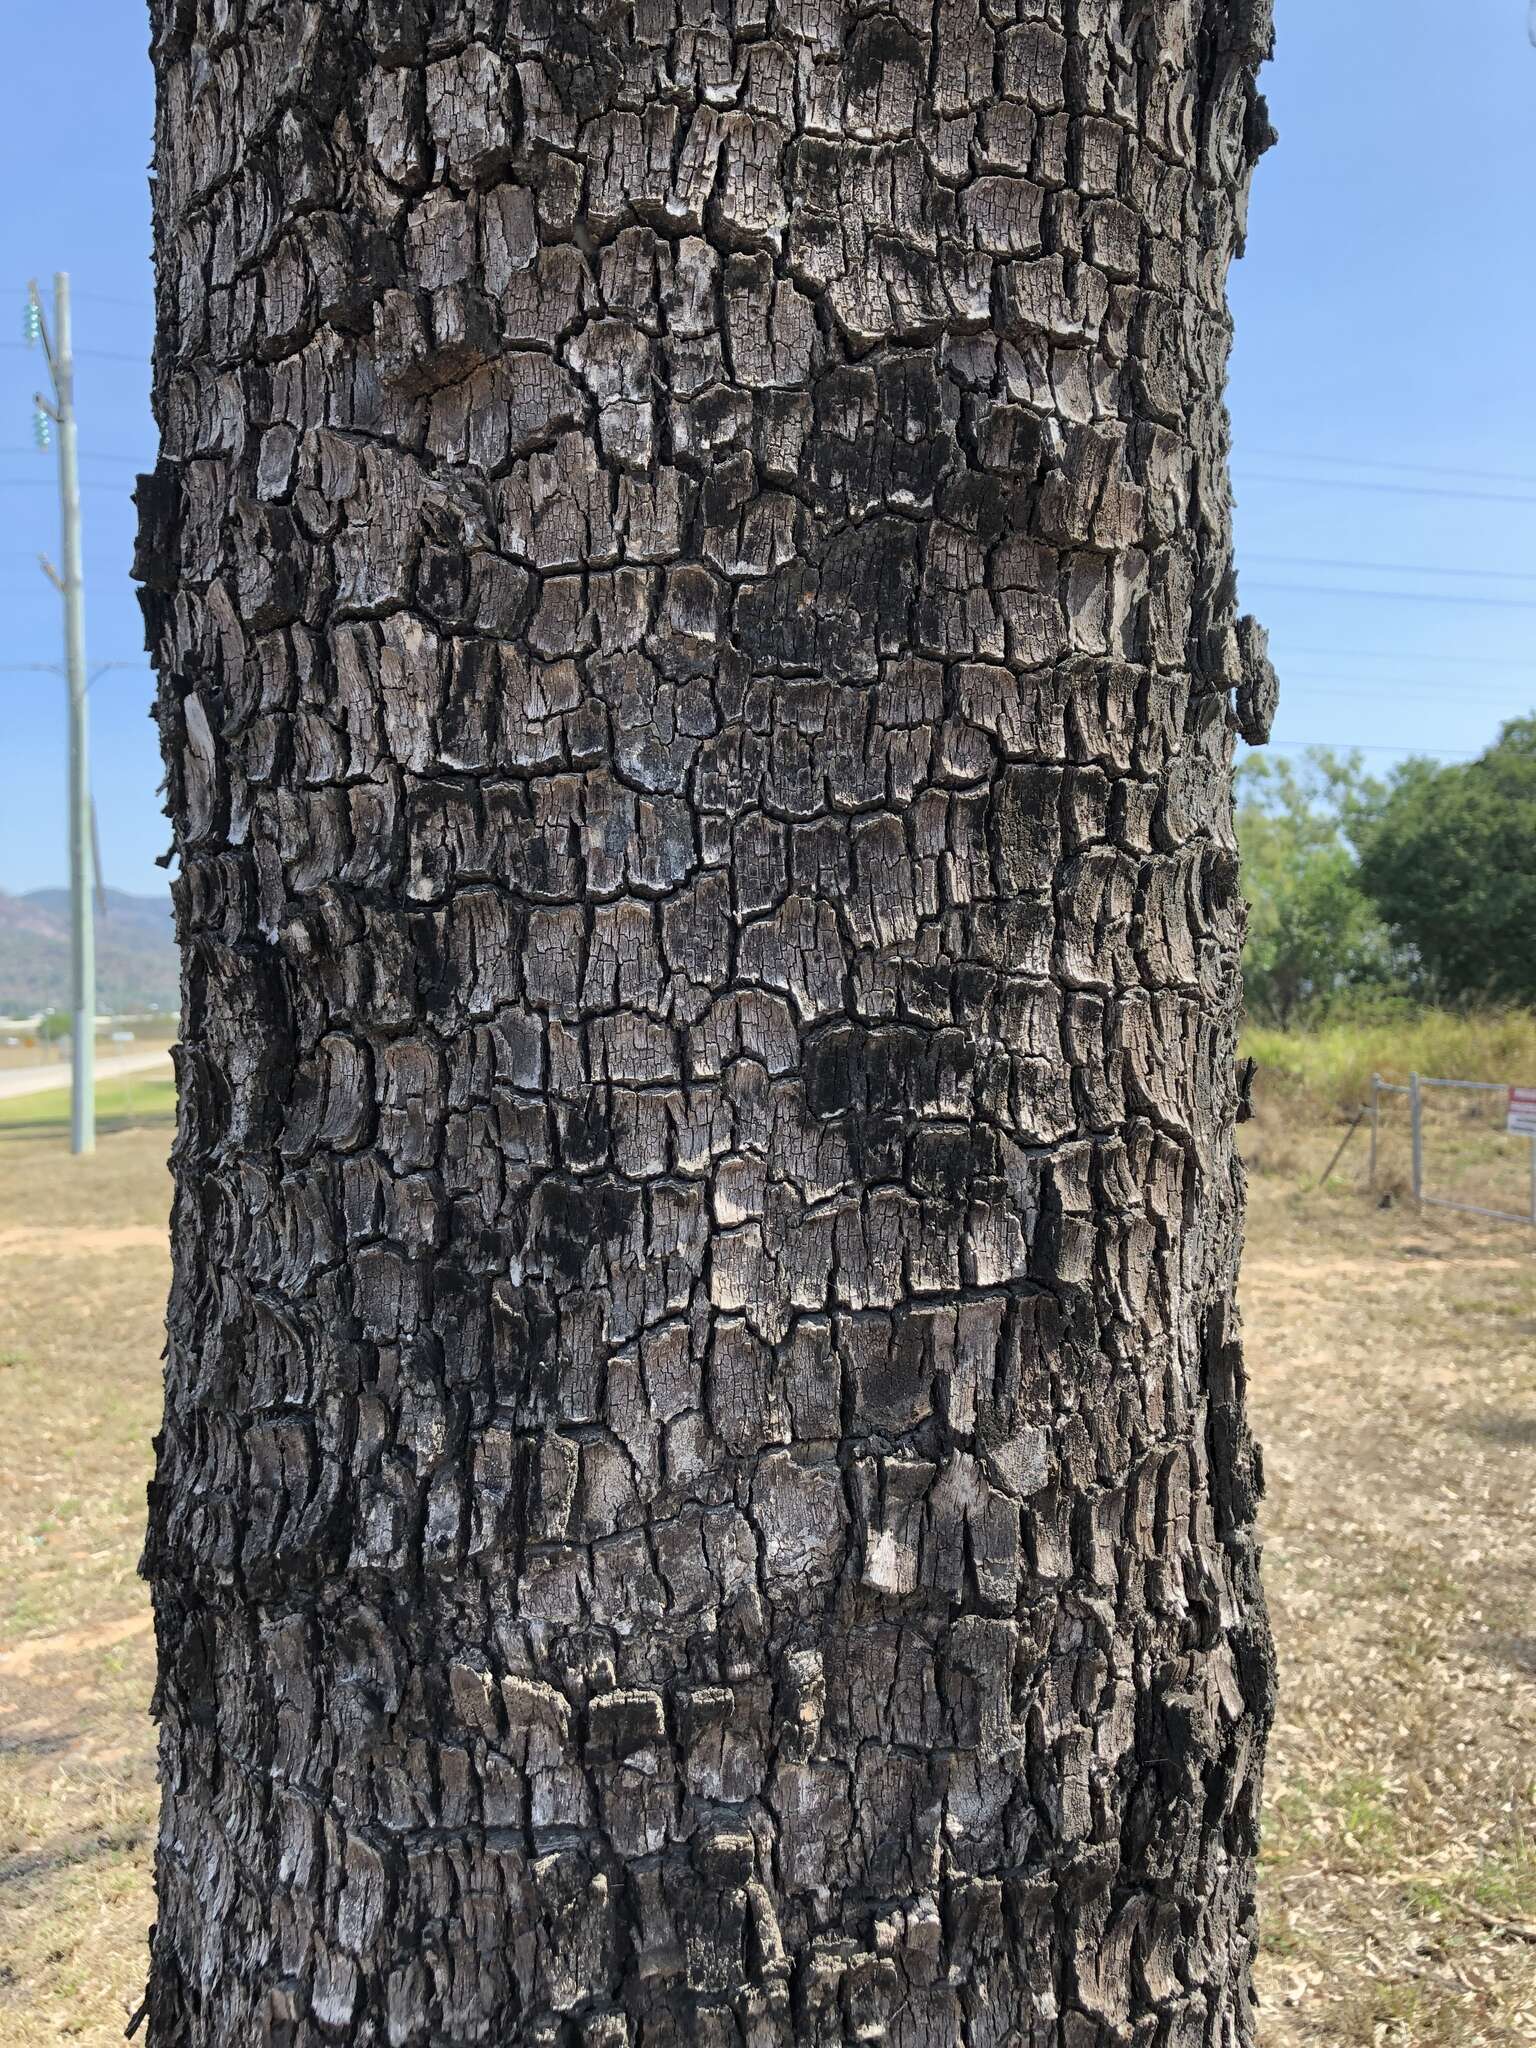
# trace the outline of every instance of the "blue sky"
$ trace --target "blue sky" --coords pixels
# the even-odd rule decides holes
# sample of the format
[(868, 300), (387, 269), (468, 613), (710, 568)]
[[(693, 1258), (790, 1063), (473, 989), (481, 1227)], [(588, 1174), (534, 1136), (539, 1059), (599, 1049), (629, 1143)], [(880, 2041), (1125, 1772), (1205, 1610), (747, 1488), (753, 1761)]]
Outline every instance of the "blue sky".
[[(1536, 61), (1520, 0), (1278, 0), (1280, 49), (1265, 78), (1282, 144), (1259, 166), (1248, 256), (1233, 275), (1238, 337), (1232, 380), (1242, 605), (1268, 622), (1284, 689), (1276, 743), (1368, 746), (1378, 769), (1404, 748), (1452, 754), (1481, 748), (1505, 717), (1536, 707), (1536, 416), (1532, 390), (1536, 300), (1531, 221), (1536, 182)], [(135, 0), (73, 0), (62, 37), (58, 9), (30, 0), (7, 16), (13, 71), (3, 158), (10, 205), (0, 219), (0, 591), (9, 621), (4, 664), (59, 660), (60, 609), (34, 558), (58, 550), (52, 460), (31, 450), (30, 400), (41, 366), (20, 347), (24, 284), (67, 267), (76, 289), (90, 660), (142, 662), (139, 614), (130, 583), (132, 475), (153, 460), (148, 403), (150, 90), (144, 12)], [(0, 670), (0, 889), (55, 885), (65, 875), (63, 687), (53, 676)], [(107, 881), (138, 892), (165, 888), (148, 669), (105, 673), (92, 691), (95, 778)]]

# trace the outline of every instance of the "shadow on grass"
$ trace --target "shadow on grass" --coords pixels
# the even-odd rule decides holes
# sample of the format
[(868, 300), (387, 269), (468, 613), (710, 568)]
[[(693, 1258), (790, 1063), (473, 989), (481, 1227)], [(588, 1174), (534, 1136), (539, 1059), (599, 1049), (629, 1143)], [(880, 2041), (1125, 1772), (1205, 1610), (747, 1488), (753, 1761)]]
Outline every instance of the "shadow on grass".
[(1498, 1411), (1483, 1411), (1467, 1418), (1463, 1425), (1468, 1431), (1492, 1442), (1512, 1448), (1536, 1448), (1536, 1416)]
[(73, 1729), (35, 1736), (0, 1738), (0, 1760), (21, 1757), (40, 1759), (70, 1755), (75, 1745), (76, 1733)]
[(142, 1825), (132, 1824), (94, 1833), (83, 1831), (63, 1837), (42, 1847), (27, 1850), (0, 1861), (0, 1888), (23, 1885), (31, 1880), (142, 1848), (150, 1836)]
[(1536, 1635), (1503, 1634), (1494, 1636), (1483, 1646), (1488, 1661), (1502, 1663), (1526, 1678), (1536, 1678)]
[[(157, 1110), (139, 1115), (128, 1113), (97, 1117), (96, 1128), (98, 1138), (144, 1129), (165, 1129), (168, 1133), (174, 1129), (175, 1113)], [(68, 1144), (69, 1128), (68, 1119), (60, 1120), (52, 1115), (24, 1121), (12, 1118), (0, 1124), (0, 1144), (23, 1139), (31, 1140), (50, 1135), (55, 1136), (64, 1144)]]

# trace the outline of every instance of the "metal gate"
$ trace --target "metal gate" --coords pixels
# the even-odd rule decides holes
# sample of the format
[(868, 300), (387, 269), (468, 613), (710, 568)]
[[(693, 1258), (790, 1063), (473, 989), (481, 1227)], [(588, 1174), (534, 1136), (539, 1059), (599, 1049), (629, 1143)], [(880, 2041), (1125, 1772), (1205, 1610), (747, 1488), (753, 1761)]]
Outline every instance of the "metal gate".
[[(1413, 1073), (1406, 1085), (1388, 1083), (1373, 1074), (1370, 1107), (1371, 1128), (1370, 1185), (1376, 1187), (1380, 1153), (1383, 1097), (1406, 1096), (1409, 1104), (1412, 1169), (1412, 1190), (1415, 1201), (1423, 1205), (1536, 1226), (1536, 1130), (1526, 1137), (1526, 1127), (1516, 1127), (1513, 1114), (1514, 1097), (1529, 1091), (1513, 1090), (1506, 1084), (1427, 1077)], [(1523, 1210), (1488, 1206), (1429, 1192), (1426, 1183), (1426, 1108), (1438, 1100), (1430, 1091), (1459, 1092), (1479, 1098), (1501, 1097), (1509, 1105), (1502, 1134), (1511, 1146), (1526, 1142), (1530, 1150), (1527, 1204)], [(1489, 1122), (1483, 1136), (1492, 1137), (1496, 1127)]]

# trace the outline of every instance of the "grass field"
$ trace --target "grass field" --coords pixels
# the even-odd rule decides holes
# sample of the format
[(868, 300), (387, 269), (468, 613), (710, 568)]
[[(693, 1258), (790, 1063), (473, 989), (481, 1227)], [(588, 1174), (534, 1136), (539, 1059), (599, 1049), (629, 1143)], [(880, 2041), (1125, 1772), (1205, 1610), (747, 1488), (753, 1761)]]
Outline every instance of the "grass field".
[[(1300, 1080), (1260, 1081), (1258, 1120), (1244, 1133), (1254, 1174), (1244, 1291), (1256, 1426), (1266, 1446), (1266, 1575), (1282, 1663), (1283, 1698), (1270, 1765), (1263, 1895), (1263, 2041), (1273, 2048), (1489, 2048), (1536, 2039), (1536, 1643), (1529, 1601), (1536, 1546), (1529, 1506), (1536, 1449), (1536, 1233), (1426, 1212), (1393, 1198), (1401, 1156), (1383, 1158), (1384, 1208), (1361, 1189), (1359, 1145), (1324, 1194), (1310, 1192), (1342, 1130)], [(158, 1387), (168, 1194), (166, 1118), (106, 1135), (94, 1162), (68, 1159), (56, 1108), (51, 1126), (0, 1126), (0, 1401), (7, 1441), (0, 1486), (0, 2039), (10, 2048), (117, 2042), (142, 1989), (154, 1807), (147, 1600), (134, 1574)], [(43, 1098), (8, 1106), (38, 1119)]]
[(167, 1276), (168, 1118), (104, 1136), (94, 1160), (72, 1161), (65, 1148), (67, 1100), (36, 1096), (0, 1104), (0, 1409), (5, 1441), (0, 1481), (0, 2035), (7, 2048), (62, 2042), (117, 2043), (142, 1988), (155, 1805), (152, 1731), (146, 1716), (152, 1665), (147, 1599), (136, 1575), (151, 1435), (157, 1424), (161, 1324)]
[[(168, 1126), (175, 1114), (175, 1083), (173, 1075), (148, 1072), (99, 1082), (96, 1090), (98, 1135), (112, 1135), (157, 1122)], [(62, 1088), (11, 1098), (0, 1098), (0, 1144), (9, 1138), (31, 1136), (46, 1143), (68, 1129), (70, 1096), (67, 1082)]]

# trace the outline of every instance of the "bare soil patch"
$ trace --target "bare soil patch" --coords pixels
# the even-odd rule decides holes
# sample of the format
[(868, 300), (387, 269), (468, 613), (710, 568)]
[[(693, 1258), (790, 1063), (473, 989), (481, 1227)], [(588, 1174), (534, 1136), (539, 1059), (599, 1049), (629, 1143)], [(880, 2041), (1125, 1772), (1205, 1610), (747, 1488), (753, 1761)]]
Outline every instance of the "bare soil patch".
[(159, 1226), (129, 1225), (115, 1228), (89, 1227), (14, 1228), (0, 1231), (0, 1260), (18, 1256), (49, 1258), (104, 1255), (129, 1250), (161, 1250), (166, 1232)]

